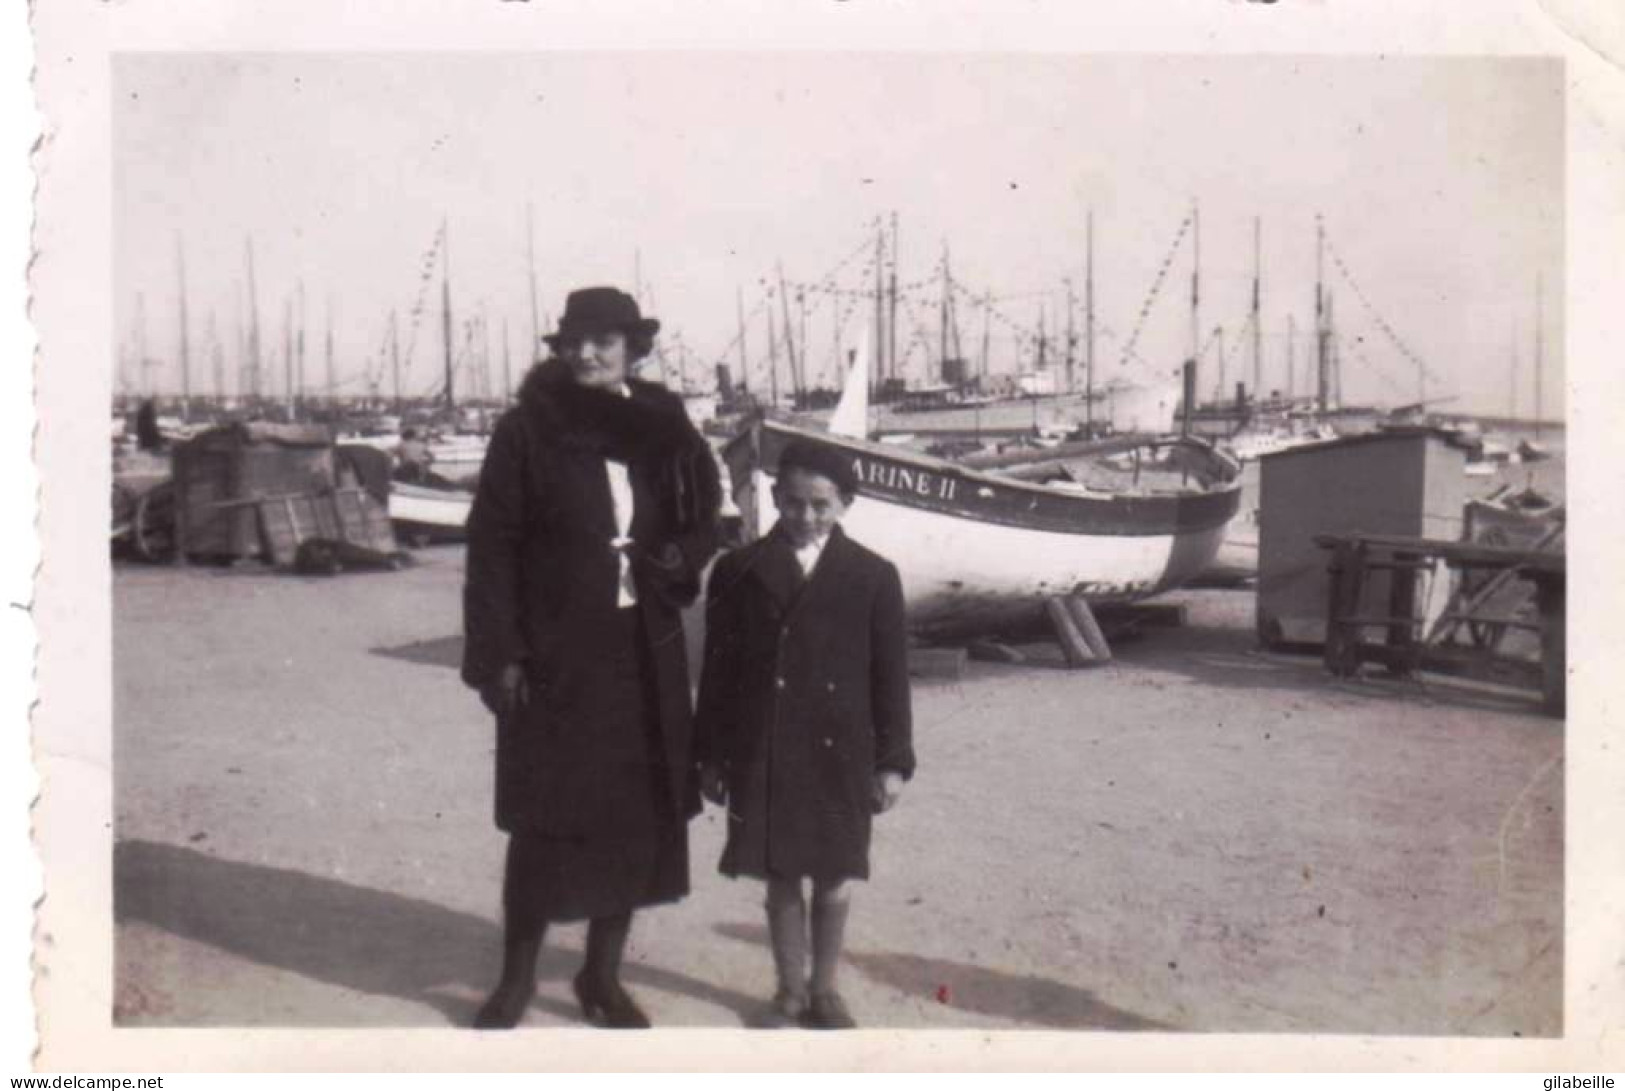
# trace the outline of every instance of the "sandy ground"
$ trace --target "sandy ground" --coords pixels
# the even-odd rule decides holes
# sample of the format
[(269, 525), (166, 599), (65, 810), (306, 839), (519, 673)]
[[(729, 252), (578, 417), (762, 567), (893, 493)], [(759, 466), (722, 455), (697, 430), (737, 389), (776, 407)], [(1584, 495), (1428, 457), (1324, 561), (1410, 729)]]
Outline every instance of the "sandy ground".
[[(872, 880), (856, 896), (843, 989), (866, 1025), (1536, 1035), (1561, 1032), (1563, 725), (1534, 714), (1533, 698), (1431, 684), (1330, 679), (1316, 661), (1255, 652), (1249, 594), (1186, 593), (1191, 624), (1123, 644), (1111, 666), (1067, 672), (1052, 649), (1028, 666), (973, 664), (959, 683), (919, 680), (915, 694), (920, 772), (897, 810), (878, 823)], [(258, 570), (119, 568), (115, 575), (117, 1020), (126, 1025), (440, 1026), (466, 1023), (498, 968), (501, 837), (490, 823), (492, 725), (455, 675), (462, 551), (438, 548), (406, 572), (309, 579)], [(717, 875), (721, 822), (712, 810), (693, 825), (693, 896), (637, 918), (627, 980), (660, 1025), (739, 1026), (749, 1022), (772, 987), (757, 886)], [(565, 927), (551, 939), (529, 1024), (578, 1023), (567, 982), (579, 957), (582, 928)]]

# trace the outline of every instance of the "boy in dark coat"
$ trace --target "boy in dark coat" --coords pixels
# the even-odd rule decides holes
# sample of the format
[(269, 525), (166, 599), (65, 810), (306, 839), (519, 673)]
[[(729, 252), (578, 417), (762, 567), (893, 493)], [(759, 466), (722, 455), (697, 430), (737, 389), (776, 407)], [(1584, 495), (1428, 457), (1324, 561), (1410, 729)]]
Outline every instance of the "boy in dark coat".
[[(695, 726), (703, 792), (715, 803), (728, 803), (728, 836), (720, 867), (725, 874), (766, 879), (768, 923), (779, 984), (771, 1007), (777, 1019), (833, 1029), (855, 1025), (835, 985), (849, 903), (848, 880), (868, 878), (871, 818), (893, 806), (914, 770), (903, 595), (896, 566), (847, 537), (838, 525), (859, 488), (850, 460), (833, 449), (797, 441), (785, 447), (773, 493), (781, 516), (769, 535), (718, 560), (709, 582), (706, 648)], [(812, 974), (806, 977), (808, 914), (802, 886), (811, 879)]]

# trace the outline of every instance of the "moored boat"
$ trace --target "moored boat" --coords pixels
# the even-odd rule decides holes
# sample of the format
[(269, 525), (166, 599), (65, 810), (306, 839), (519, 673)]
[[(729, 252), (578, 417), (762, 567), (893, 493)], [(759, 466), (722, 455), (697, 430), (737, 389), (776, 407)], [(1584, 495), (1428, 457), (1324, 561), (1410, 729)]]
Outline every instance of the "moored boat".
[(464, 541), (466, 536), (465, 528), (474, 495), (468, 489), (405, 482), (393, 479), (390, 484), (388, 504), (389, 517), (399, 538), (415, 546)]

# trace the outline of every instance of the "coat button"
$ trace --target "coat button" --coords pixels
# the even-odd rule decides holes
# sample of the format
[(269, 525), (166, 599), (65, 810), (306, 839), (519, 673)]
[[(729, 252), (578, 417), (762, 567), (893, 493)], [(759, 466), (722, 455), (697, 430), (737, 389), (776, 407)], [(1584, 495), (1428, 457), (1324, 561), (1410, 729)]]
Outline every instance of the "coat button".
[(835, 690), (835, 684), (832, 682), (826, 682), (826, 691), (833, 693)]
[(779, 689), (784, 689), (786, 684), (784, 677), (779, 677), (775, 679), (775, 686)]
[(833, 739), (829, 737), (825, 737), (822, 741), (823, 741), (823, 745), (827, 748), (833, 747)]

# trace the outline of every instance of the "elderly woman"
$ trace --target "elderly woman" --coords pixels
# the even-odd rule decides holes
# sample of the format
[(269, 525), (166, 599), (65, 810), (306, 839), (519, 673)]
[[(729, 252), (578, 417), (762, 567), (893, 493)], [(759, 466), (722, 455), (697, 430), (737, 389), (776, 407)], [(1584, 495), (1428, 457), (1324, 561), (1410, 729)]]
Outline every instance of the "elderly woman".
[(680, 609), (695, 601), (706, 562), (717, 549), (720, 492), (716, 463), (678, 398), (660, 385), (632, 378), (631, 366), (649, 353), (659, 322), (642, 316), (634, 298), (610, 287), (571, 292), (558, 331), (545, 338), (554, 355), (526, 375), (516, 407), (501, 418), (490, 441), (468, 525), (463, 677), (497, 718), (495, 821), (509, 835), (503, 887), (504, 957), (501, 980), (476, 1017), (477, 1028), (515, 1027), (533, 995), (536, 962), (548, 922), (589, 920), (586, 956), (573, 988), (587, 1018), (612, 1027), (648, 1027), (649, 1020), (620, 982), (620, 966), (635, 909), (679, 899), (688, 892), (687, 821), (701, 809), (691, 745), (691, 695)]

